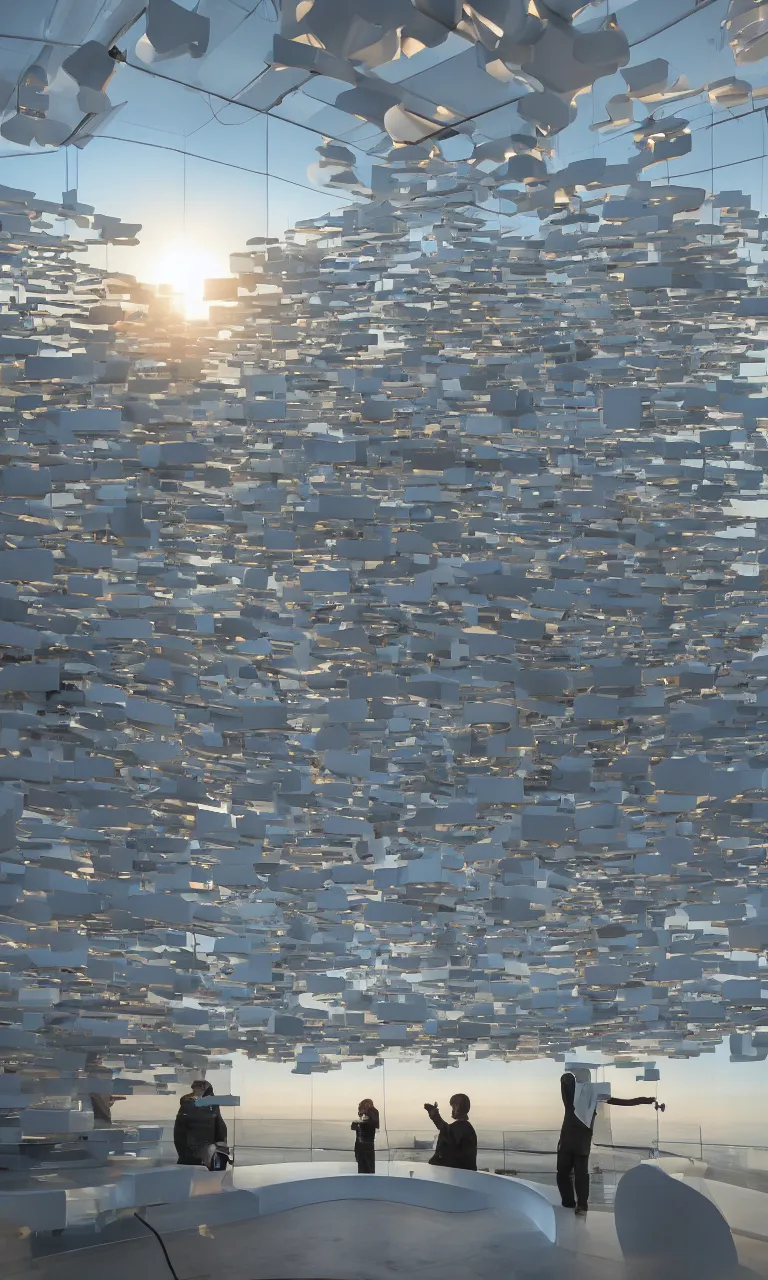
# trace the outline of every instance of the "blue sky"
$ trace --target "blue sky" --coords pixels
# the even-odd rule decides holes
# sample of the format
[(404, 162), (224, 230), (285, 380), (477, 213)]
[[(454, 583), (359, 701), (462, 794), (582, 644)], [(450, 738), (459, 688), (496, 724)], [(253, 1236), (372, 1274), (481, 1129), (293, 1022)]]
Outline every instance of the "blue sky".
[[(146, 278), (158, 279), (164, 259), (184, 241), (189, 254), (202, 256), (211, 275), (228, 271), (228, 254), (267, 230), (267, 183), (265, 178), (160, 150), (99, 137), (78, 154), (71, 147), (71, 172), (78, 163), (80, 199), (104, 212), (142, 223), (141, 245), (133, 250), (110, 250), (110, 265)], [(107, 130), (113, 136), (196, 152), (217, 160), (266, 169), (266, 124), (264, 116), (207, 97), (129, 67), (120, 67), (108, 88), (113, 101), (127, 104)], [(664, 110), (689, 117), (694, 133), (693, 153), (669, 166), (670, 177), (715, 165), (715, 187), (748, 190), (758, 204), (764, 195), (764, 160), (748, 161), (765, 150), (766, 128), (763, 111), (732, 122), (725, 111), (713, 112), (706, 99), (695, 98)], [(275, 176), (269, 185), (269, 230), (275, 235), (297, 221), (338, 206), (339, 201), (327, 192), (299, 189), (280, 180), (307, 183), (306, 167), (314, 161), (316, 141), (310, 133), (273, 117), (269, 130), (269, 167)], [(633, 49), (632, 64), (663, 56), (694, 85), (737, 72), (720, 25), (727, 9), (727, 0), (717, 1), (678, 27)], [(235, 91), (247, 79), (246, 66), (258, 71), (261, 56), (267, 55), (274, 26), (265, 17), (248, 47), (241, 50), (234, 37), (198, 63), (186, 57), (161, 63), (157, 70), (171, 78), (200, 77), (219, 92)], [(605, 119), (605, 101), (625, 87), (618, 75), (599, 81), (593, 94), (580, 98), (579, 119), (557, 138), (557, 163), (596, 154), (618, 162), (634, 152), (629, 130), (609, 137), (589, 130), (593, 120)], [(20, 149), (16, 158), (0, 160), (0, 182), (34, 189), (44, 198), (58, 197), (65, 186), (65, 154), (53, 151), (35, 155)], [(307, 105), (288, 97), (278, 111), (299, 116)], [(744, 69), (754, 84), (766, 82), (765, 63)], [(412, 71), (436, 55), (425, 52), (404, 68)], [(137, 30), (120, 41), (132, 59)], [(708, 172), (680, 180), (709, 187)], [(660, 164), (648, 175), (665, 180), (668, 168)], [(388, 79), (399, 73), (395, 64), (382, 70)], [(371, 161), (363, 156), (360, 172), (366, 178)]]

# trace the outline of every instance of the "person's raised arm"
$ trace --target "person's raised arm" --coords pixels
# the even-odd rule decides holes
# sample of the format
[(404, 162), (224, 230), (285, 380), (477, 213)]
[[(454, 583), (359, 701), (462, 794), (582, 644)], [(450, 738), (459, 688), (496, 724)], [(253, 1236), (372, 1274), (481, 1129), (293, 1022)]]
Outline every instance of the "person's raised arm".
[(440, 1115), (438, 1105), (425, 1103), (424, 1108), (437, 1129), (444, 1133), (450, 1128), (444, 1119)]
[(630, 1099), (623, 1099), (615, 1097), (608, 1097), (600, 1100), (608, 1104), (612, 1105), (625, 1106), (653, 1105), (658, 1109), (664, 1110), (664, 1104), (659, 1104), (655, 1097), (640, 1096)]

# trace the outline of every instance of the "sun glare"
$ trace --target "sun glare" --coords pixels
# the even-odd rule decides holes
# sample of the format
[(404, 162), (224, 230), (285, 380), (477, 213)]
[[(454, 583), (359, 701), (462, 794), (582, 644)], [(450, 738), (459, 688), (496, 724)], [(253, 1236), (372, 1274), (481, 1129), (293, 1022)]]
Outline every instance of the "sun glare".
[(218, 276), (222, 272), (213, 255), (191, 246), (181, 246), (165, 253), (159, 261), (155, 275), (158, 284), (168, 285), (177, 296), (185, 314), (188, 319), (196, 319), (207, 318), (209, 304), (204, 301), (204, 283), (206, 279)]

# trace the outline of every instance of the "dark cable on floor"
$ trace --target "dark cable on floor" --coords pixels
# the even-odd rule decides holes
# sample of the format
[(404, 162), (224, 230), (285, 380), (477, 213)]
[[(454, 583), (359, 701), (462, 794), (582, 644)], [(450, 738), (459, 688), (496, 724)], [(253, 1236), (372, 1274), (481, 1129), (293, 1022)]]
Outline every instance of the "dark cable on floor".
[(175, 1270), (172, 1262), (164, 1242), (159, 1232), (144, 1218), (138, 1212), (134, 1212), (134, 1217), (146, 1227), (155, 1237), (158, 1241), (171, 1274), (174, 1280), (181, 1280)]

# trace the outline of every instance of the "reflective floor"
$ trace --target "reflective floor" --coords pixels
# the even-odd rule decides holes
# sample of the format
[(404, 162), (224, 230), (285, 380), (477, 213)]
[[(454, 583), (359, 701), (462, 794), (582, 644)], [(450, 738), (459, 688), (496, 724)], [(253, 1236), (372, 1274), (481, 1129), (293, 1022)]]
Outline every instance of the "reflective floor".
[[(557, 1208), (557, 1245), (550, 1244), (523, 1216), (491, 1210), (454, 1214), (389, 1203), (344, 1200), (289, 1210), (261, 1219), (207, 1224), (202, 1203), (196, 1228), (162, 1232), (169, 1262), (156, 1238), (131, 1216), (117, 1222), (98, 1235), (83, 1233), (81, 1239), (0, 1240), (4, 1280), (164, 1280), (211, 1280), (389, 1280), (399, 1276), (430, 1280), (655, 1280), (628, 1272), (621, 1254), (610, 1209), (594, 1207), (585, 1220), (568, 1211)], [(722, 1280), (751, 1280), (768, 1275), (768, 1242), (735, 1233), (740, 1269)], [(675, 1280), (696, 1280), (682, 1274)]]

